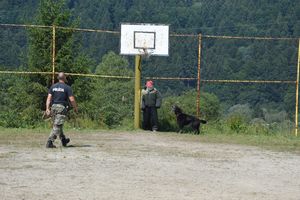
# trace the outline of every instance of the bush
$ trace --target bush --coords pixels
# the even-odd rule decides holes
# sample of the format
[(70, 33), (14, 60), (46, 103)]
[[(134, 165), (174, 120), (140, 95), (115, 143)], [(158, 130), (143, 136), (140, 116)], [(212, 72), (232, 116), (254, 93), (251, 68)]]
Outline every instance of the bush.
[(41, 107), (41, 103), (38, 98), (35, 98), (34, 92), (44, 92), (46, 95), (46, 89), (43, 87), (39, 87), (39, 84), (34, 83), (30, 82), (28, 78), (13, 76), (6, 76), (0, 78), (0, 85), (4, 86), (0, 90), (1, 99), (0, 100), (0, 126), (7, 127), (13, 127), (17, 128), (22, 127), (35, 127), (42, 120), (41, 117), (42, 116), (40, 108)]
[(247, 128), (247, 124), (249, 123), (252, 118), (253, 112), (248, 104), (241, 105), (240, 103), (229, 108), (227, 115), (225, 117), (226, 124), (230, 127), (231, 130), (237, 133), (244, 132), (245, 132)]
[(227, 124), (229, 125), (230, 129), (236, 132), (236, 133), (245, 132), (245, 131), (247, 128), (247, 126), (243, 117), (239, 115), (234, 115), (230, 116), (227, 120)]
[(228, 111), (226, 118), (233, 118), (231, 117), (238, 118), (236, 117), (240, 118), (240, 120), (246, 123), (250, 122), (251, 121), (253, 116), (253, 112), (249, 104), (238, 104), (229, 108)]
[(282, 122), (288, 119), (288, 115), (286, 111), (282, 111), (270, 110), (271, 109), (267, 110), (266, 108), (262, 108), (263, 115), (264, 119), (267, 123)]
[[(133, 80), (129, 79), (97, 79), (92, 82), (91, 101), (85, 105), (85, 111), (89, 118), (95, 121), (99, 124), (99, 128), (105, 126), (105, 127), (114, 128), (124, 124), (127, 120), (124, 119), (131, 119), (133, 115), (134, 101), (134, 84)], [(104, 56), (103, 55), (102, 61), (96, 69), (96, 73), (100, 74), (119, 75), (133, 76), (133, 71), (128, 68), (128, 61), (124, 58), (112, 52), (110, 52)]]

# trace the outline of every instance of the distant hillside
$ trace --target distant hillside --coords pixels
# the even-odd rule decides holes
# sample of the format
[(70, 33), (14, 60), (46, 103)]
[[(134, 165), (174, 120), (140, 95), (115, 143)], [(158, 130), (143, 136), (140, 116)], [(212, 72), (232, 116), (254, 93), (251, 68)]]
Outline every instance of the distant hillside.
[[(147, 0), (97, 0), (99, 1), (89, 0), (82, 1), (76, 0), (66, 0), (68, 7), (73, 10), (74, 17), (80, 17), (81, 27), (108, 29), (119, 29), (120, 22), (140, 22), (163, 23), (170, 24), (173, 31), (195, 33), (202, 32), (208, 34), (252, 35), (261, 36), (267, 35), (282, 36), (299, 36), (300, 32), (300, 7), (299, 2), (292, 0), (269, 1), (265, 0), (259, 1), (250, 1), (244, 0), (240, 1), (226, 0), (221, 1), (213, 0), (175, 0), (169, 1)], [(39, 2), (38, 0), (30, 0), (16, 1), (2, 0), (0, 3), (0, 19), (1, 23), (33, 23), (34, 15)]]

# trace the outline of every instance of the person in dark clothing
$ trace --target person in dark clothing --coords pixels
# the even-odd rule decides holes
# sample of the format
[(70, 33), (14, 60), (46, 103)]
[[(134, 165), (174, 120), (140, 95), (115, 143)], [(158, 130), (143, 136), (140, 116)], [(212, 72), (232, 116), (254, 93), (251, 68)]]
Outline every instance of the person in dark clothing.
[[(53, 127), (47, 142), (46, 147), (47, 148), (55, 148), (55, 145), (53, 143), (57, 137), (59, 137), (63, 146), (65, 147), (70, 141), (70, 139), (65, 137), (64, 133), (63, 132), (63, 126), (66, 116), (68, 109), (67, 111), (67, 106), (68, 106), (70, 102), (73, 107), (75, 112), (77, 113), (78, 111), (77, 105), (74, 97), (73, 94), (71, 87), (66, 84), (65, 85), (66, 79), (66, 75), (62, 72), (58, 74), (58, 78), (59, 82), (51, 86), (51, 87), (48, 92), (48, 95), (46, 103), (46, 115), (51, 116), (53, 121)], [(50, 110), (50, 106), (51, 104), (51, 108)]]
[[(147, 91), (146, 82), (141, 92), (142, 97), (141, 98), (141, 108), (143, 117), (142, 120), (142, 128), (145, 130), (149, 130), (151, 129), (147, 126), (146, 122), (147, 114), (145, 108), (145, 106), (143, 102), (143, 97), (146, 93), (147, 95)], [(148, 119), (147, 120), (148, 122)]]
[(162, 101), (162, 97), (159, 91), (155, 88), (152, 80), (146, 82), (146, 88), (142, 90), (142, 107), (141, 105), (143, 112), (143, 128), (144, 130), (148, 130), (157, 131), (158, 129), (158, 122), (157, 109), (161, 107)]

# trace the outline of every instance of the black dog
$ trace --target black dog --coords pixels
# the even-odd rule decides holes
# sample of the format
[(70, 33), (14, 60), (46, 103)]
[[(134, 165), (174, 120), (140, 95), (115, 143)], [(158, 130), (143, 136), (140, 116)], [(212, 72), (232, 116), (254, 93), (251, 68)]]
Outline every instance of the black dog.
[(185, 125), (191, 124), (191, 126), (195, 132), (197, 134), (201, 133), (200, 132), (199, 128), (201, 123), (205, 124), (208, 123), (204, 120), (199, 119), (193, 116), (185, 114), (178, 106), (174, 105), (172, 106), (172, 110), (175, 114), (177, 119), (177, 123), (180, 129), (179, 133), (180, 132), (182, 132), (182, 130)]

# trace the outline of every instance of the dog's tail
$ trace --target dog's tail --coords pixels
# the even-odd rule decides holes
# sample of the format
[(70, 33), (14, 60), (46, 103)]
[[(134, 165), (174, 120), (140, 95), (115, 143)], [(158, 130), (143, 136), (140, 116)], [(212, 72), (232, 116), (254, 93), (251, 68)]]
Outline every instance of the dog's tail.
[(208, 122), (205, 120), (201, 120), (200, 118), (200, 123), (205, 124)]

